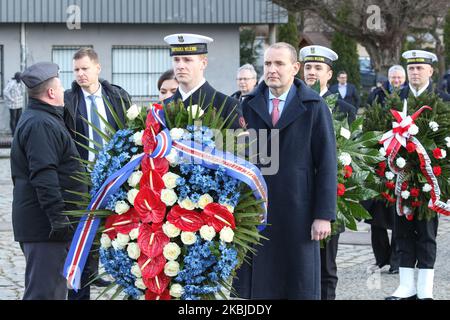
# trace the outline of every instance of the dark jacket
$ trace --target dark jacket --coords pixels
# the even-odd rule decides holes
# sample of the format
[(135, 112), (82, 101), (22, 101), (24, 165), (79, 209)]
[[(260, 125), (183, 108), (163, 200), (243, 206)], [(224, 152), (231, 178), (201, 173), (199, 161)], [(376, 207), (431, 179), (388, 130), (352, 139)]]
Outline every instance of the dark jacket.
[(353, 84), (349, 83), (347, 83), (347, 89), (346, 96), (342, 97), (338, 89), (339, 88), (338, 84), (335, 84), (330, 87), (329, 90), (332, 93), (338, 93), (339, 95), (339, 99), (345, 100), (345, 101), (358, 109), (360, 106), (360, 99), (359, 94), (356, 88)]
[[(13, 141), (11, 151), (11, 173), (14, 186), (12, 212), (12, 218), (15, 240), (21, 242), (45, 242), (50, 241), (49, 236), (52, 224), (62, 221), (62, 211), (77, 209), (73, 205), (65, 204), (64, 200), (80, 200), (66, 190), (72, 190), (80, 192), (87, 192), (86, 187), (79, 182), (71, 178), (76, 172), (81, 172), (82, 168), (74, 157), (78, 158), (79, 154), (73, 140), (64, 124), (62, 107), (54, 107), (34, 99), (30, 99), (28, 108), (20, 118)], [(65, 238), (59, 240), (70, 240), (73, 234), (67, 234)]]
[[(84, 145), (89, 145), (88, 141), (80, 136), (75, 134), (75, 131), (87, 137), (89, 134), (89, 125), (81, 119), (83, 118), (87, 119), (87, 110), (83, 93), (81, 87), (74, 81), (72, 84), (72, 88), (65, 91), (64, 97), (65, 107), (64, 119), (67, 127), (75, 140)], [(124, 109), (126, 110), (130, 107), (131, 99), (128, 93), (124, 89), (119, 86), (111, 84), (107, 80), (99, 79), (102, 86), (102, 95), (112, 106), (117, 114), (122, 123), (125, 123), (125, 116)], [(117, 131), (118, 127), (107, 105), (105, 104), (108, 121)], [(88, 151), (77, 144), (77, 147), (82, 159), (88, 159)]]
[[(335, 106), (333, 110), (333, 113), (338, 113), (343, 115), (341, 119), (347, 118), (349, 125), (356, 119), (357, 109), (352, 105), (343, 100), (339, 99), (338, 99)], [(323, 96), (323, 98), (325, 98), (333, 93), (329, 92), (331, 91), (327, 91)], [(340, 119), (339, 115), (337, 118)]]
[[(450, 94), (448, 94), (435, 88), (433, 88), (433, 84), (431, 80), (430, 83), (426, 90), (423, 92), (434, 92), (444, 101), (450, 101)], [(400, 95), (399, 93), (401, 99), (407, 99), (410, 93), (410, 89), (409, 85), (407, 86), (406, 86), (400, 91)]]
[[(224, 105), (221, 115), (224, 120), (227, 119), (227, 124), (234, 116), (234, 120), (230, 128), (236, 129), (241, 127), (240, 122), (241, 113), (238, 100), (222, 93), (213, 88), (210, 84), (206, 81), (202, 86), (183, 102), (185, 106), (197, 104), (205, 110), (211, 103), (215, 109), (218, 110)], [(163, 104), (167, 104), (173, 101), (177, 101), (182, 98), (178, 88), (176, 92), (172, 97), (165, 99)]]
[[(392, 86), (389, 82), (390, 81), (387, 81), (383, 83), (382, 87), (376, 88), (369, 94), (367, 102), (368, 106), (371, 107), (375, 102), (381, 104), (384, 108), (386, 97), (386, 92), (388, 95), (394, 92), (394, 88)], [(402, 90), (409, 85), (406, 81), (401, 87), (401, 88), (396, 90), (402, 91), (400, 90)]]
[[(262, 246), (256, 247), (257, 255), (250, 257), (251, 265), (244, 263), (237, 273), (238, 279), (233, 284), (240, 297), (255, 299), (320, 299), (320, 266), (319, 241), (311, 241), (311, 226), (314, 219), (335, 220), (336, 210), (337, 168), (335, 135), (330, 111), (322, 98), (302, 81), (295, 79), (280, 118), (275, 127), (273, 127), (268, 109), (268, 86), (263, 81), (242, 103), (243, 116), (248, 124), (248, 128), (268, 130), (269, 134), (274, 129), (279, 129), (279, 145), (279, 150), (260, 151), (264, 150), (266, 146), (259, 146), (258, 154), (279, 154), (279, 169), (275, 175), (264, 175), (268, 188), (268, 225), (262, 234), (270, 240), (262, 242)], [(257, 162), (267, 162), (260, 158)]]

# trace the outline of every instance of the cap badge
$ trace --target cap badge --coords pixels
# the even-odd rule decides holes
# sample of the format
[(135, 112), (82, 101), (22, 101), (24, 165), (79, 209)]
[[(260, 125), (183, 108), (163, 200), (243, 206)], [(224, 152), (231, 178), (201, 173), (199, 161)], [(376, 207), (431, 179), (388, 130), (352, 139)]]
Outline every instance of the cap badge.
[(184, 41), (184, 39), (182, 35), (179, 35), (178, 37), (178, 41), (181, 43), (185, 42)]

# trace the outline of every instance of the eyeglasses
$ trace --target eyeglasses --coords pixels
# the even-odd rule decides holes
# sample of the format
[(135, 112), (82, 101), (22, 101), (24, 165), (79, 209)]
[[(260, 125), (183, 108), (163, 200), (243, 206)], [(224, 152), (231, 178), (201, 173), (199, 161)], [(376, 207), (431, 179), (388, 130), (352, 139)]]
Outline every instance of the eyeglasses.
[(236, 78), (237, 81), (248, 81), (253, 79), (255, 78)]

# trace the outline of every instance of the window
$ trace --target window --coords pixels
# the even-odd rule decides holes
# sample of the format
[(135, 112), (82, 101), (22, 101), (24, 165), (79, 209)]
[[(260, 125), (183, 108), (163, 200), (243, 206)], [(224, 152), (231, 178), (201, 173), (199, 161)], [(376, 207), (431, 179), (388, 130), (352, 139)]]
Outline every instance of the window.
[(133, 97), (145, 97), (153, 99), (157, 98), (158, 94), (157, 83), (159, 76), (165, 71), (172, 67), (169, 47), (122, 47), (113, 47), (112, 56), (112, 82), (122, 87)]
[(73, 81), (74, 81), (73, 70), (73, 56), (80, 48), (85, 47), (93, 47), (88, 45), (89, 46), (52, 46), (52, 62), (58, 64), (60, 69), (60, 73), (59, 77), (61, 80), (62, 84), (65, 89), (70, 89)]
[(4, 71), (3, 70), (3, 45), (0, 45), (0, 98), (3, 98), (3, 91), (4, 87), (3, 80), (4, 76), (3, 75)]

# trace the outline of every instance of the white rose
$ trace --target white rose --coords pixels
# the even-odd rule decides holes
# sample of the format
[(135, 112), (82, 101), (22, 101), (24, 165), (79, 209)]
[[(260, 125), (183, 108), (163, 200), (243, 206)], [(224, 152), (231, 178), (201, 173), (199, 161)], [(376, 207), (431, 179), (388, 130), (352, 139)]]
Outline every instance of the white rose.
[(431, 185), (427, 183), (422, 187), (422, 191), (425, 192), (430, 192), (432, 189)]
[(100, 239), (101, 247), (106, 249), (110, 247), (111, 247), (111, 240), (107, 234), (105, 233), (103, 233)]
[(439, 124), (436, 122), (433, 121), (429, 123), (429, 126), (432, 131), (435, 132), (439, 129)]
[(128, 204), (125, 201), (121, 200), (119, 201), (117, 201), (115, 205), (115, 212), (120, 215), (121, 214), (126, 213), (130, 208)]
[(119, 243), (117, 239), (114, 239), (111, 243), (112, 247), (116, 250), (120, 250), (124, 249), (124, 246)]
[(346, 140), (350, 139), (351, 133), (349, 130), (343, 127), (341, 127), (340, 131), (340, 135), (346, 139), (348, 139)]
[(129, 243), (130, 239), (129, 235), (128, 234), (118, 233), (116, 238), (117, 242), (120, 246), (124, 247)]
[(178, 152), (173, 148), (172, 148), (168, 155), (167, 154), (166, 158), (171, 166), (176, 166), (178, 164), (179, 160)]
[(142, 137), (143, 139), (144, 130), (140, 130), (142, 131), (139, 131), (133, 134), (133, 140), (135, 145), (138, 146), (143, 146)]
[(401, 197), (404, 199), (408, 199), (410, 195), (410, 192), (406, 190), (401, 192)]
[(190, 200), (190, 198), (186, 198), (179, 202), (179, 205), (183, 208), (187, 210), (194, 210), (197, 204)]
[(386, 155), (386, 151), (384, 147), (383, 147), (379, 149), (379, 154), (383, 157), (387, 156)]
[(167, 220), (162, 227), (163, 231), (169, 238), (173, 238), (179, 236), (181, 232), (181, 230), (169, 222)]
[(127, 111), (127, 118), (130, 120), (134, 120), (139, 115), (140, 111), (140, 107), (139, 107), (135, 104), (134, 104), (130, 106), (130, 107)]
[(163, 189), (161, 192), (161, 201), (165, 203), (168, 206), (173, 206), (176, 202), (178, 199), (177, 195), (176, 194), (172, 189)]
[(184, 291), (183, 287), (179, 284), (175, 283), (170, 288), (169, 294), (173, 297), (178, 298), (180, 298), (184, 292)]
[(128, 191), (127, 195), (127, 199), (133, 206), (134, 204), (135, 199), (139, 192), (140, 191), (136, 189), (132, 189)]
[(408, 128), (408, 133), (411, 135), (416, 135), (419, 131), (419, 129), (417, 125), (413, 124)]
[(210, 241), (215, 237), (216, 233), (213, 227), (212, 226), (204, 225), (200, 228), (200, 235), (204, 240), (209, 241)]
[(129, 243), (127, 248), (128, 256), (132, 259), (137, 260), (141, 254), (140, 249), (137, 243), (131, 242), (133, 243)]
[(386, 179), (391, 180), (395, 177), (394, 173), (393, 173), (390, 171), (386, 171), (385, 174)]
[(167, 276), (172, 277), (173, 277), (177, 276), (180, 270), (180, 267), (178, 262), (174, 261), (169, 261), (165, 264), (164, 271), (164, 272)]
[(183, 243), (183, 244), (187, 245), (191, 245), (195, 243), (197, 239), (197, 237), (195, 233), (191, 232), (181, 232), (181, 239)]
[(350, 165), (352, 161), (352, 159), (350, 155), (351, 154), (349, 154), (345, 152), (341, 153), (339, 157), (339, 161), (345, 166)]
[(140, 267), (138, 263), (134, 263), (133, 266), (132, 266), (130, 271), (132, 275), (133, 275), (137, 278), (141, 278), (142, 277), (142, 273)]
[(225, 242), (230, 243), (232, 242), (234, 237), (234, 233), (232, 229), (230, 227), (226, 226), (225, 227), (224, 226), (220, 232), (220, 239)]
[(139, 227), (137, 228), (135, 228), (130, 231), (129, 236), (131, 240), (136, 240), (138, 238), (139, 232)]
[(171, 261), (177, 259), (181, 252), (181, 250), (177, 243), (172, 242), (170, 242), (164, 246), (163, 250), (163, 254), (166, 259)]
[(407, 215), (408, 215), (412, 213), (412, 211), (409, 207), (405, 206), (404, 205), (403, 210), (406, 216)]
[(400, 168), (404, 168), (406, 164), (406, 160), (404, 158), (400, 157), (396, 160), (396, 165)]
[(171, 172), (166, 172), (168, 173), (164, 174), (162, 178), (167, 189), (172, 189), (176, 187), (177, 185), (177, 180), (180, 176)]
[(134, 285), (135, 283), (135, 285), (138, 289), (145, 290), (147, 288), (142, 278), (138, 278), (137, 280), (136, 278)]
[(450, 148), (450, 137), (446, 137), (445, 139), (447, 148)]
[(445, 150), (443, 149), (441, 149), (441, 151), (442, 157), (439, 159), (443, 159), (446, 158), (446, 154), (447, 155)]
[(174, 128), (170, 130), (170, 135), (173, 140), (179, 140), (183, 137), (184, 133), (184, 129), (180, 128)]
[[(191, 113), (193, 118), (196, 119), (200, 117), (204, 114), (204, 111), (196, 104), (194, 105), (190, 106), (189, 105), (187, 109), (189, 113), (190, 111)], [(197, 114), (198, 111), (198, 116), (196, 116)]]
[(138, 186), (137, 185), (140, 181), (142, 177), (143, 173), (142, 171), (138, 170), (139, 171), (134, 171), (129, 177), (127, 181), (129, 185), (129, 186), (134, 187)]
[(206, 193), (199, 197), (198, 203), (197, 203), (199, 208), (204, 209), (206, 206), (207, 205), (213, 202), (214, 202), (212, 197), (208, 194)]

